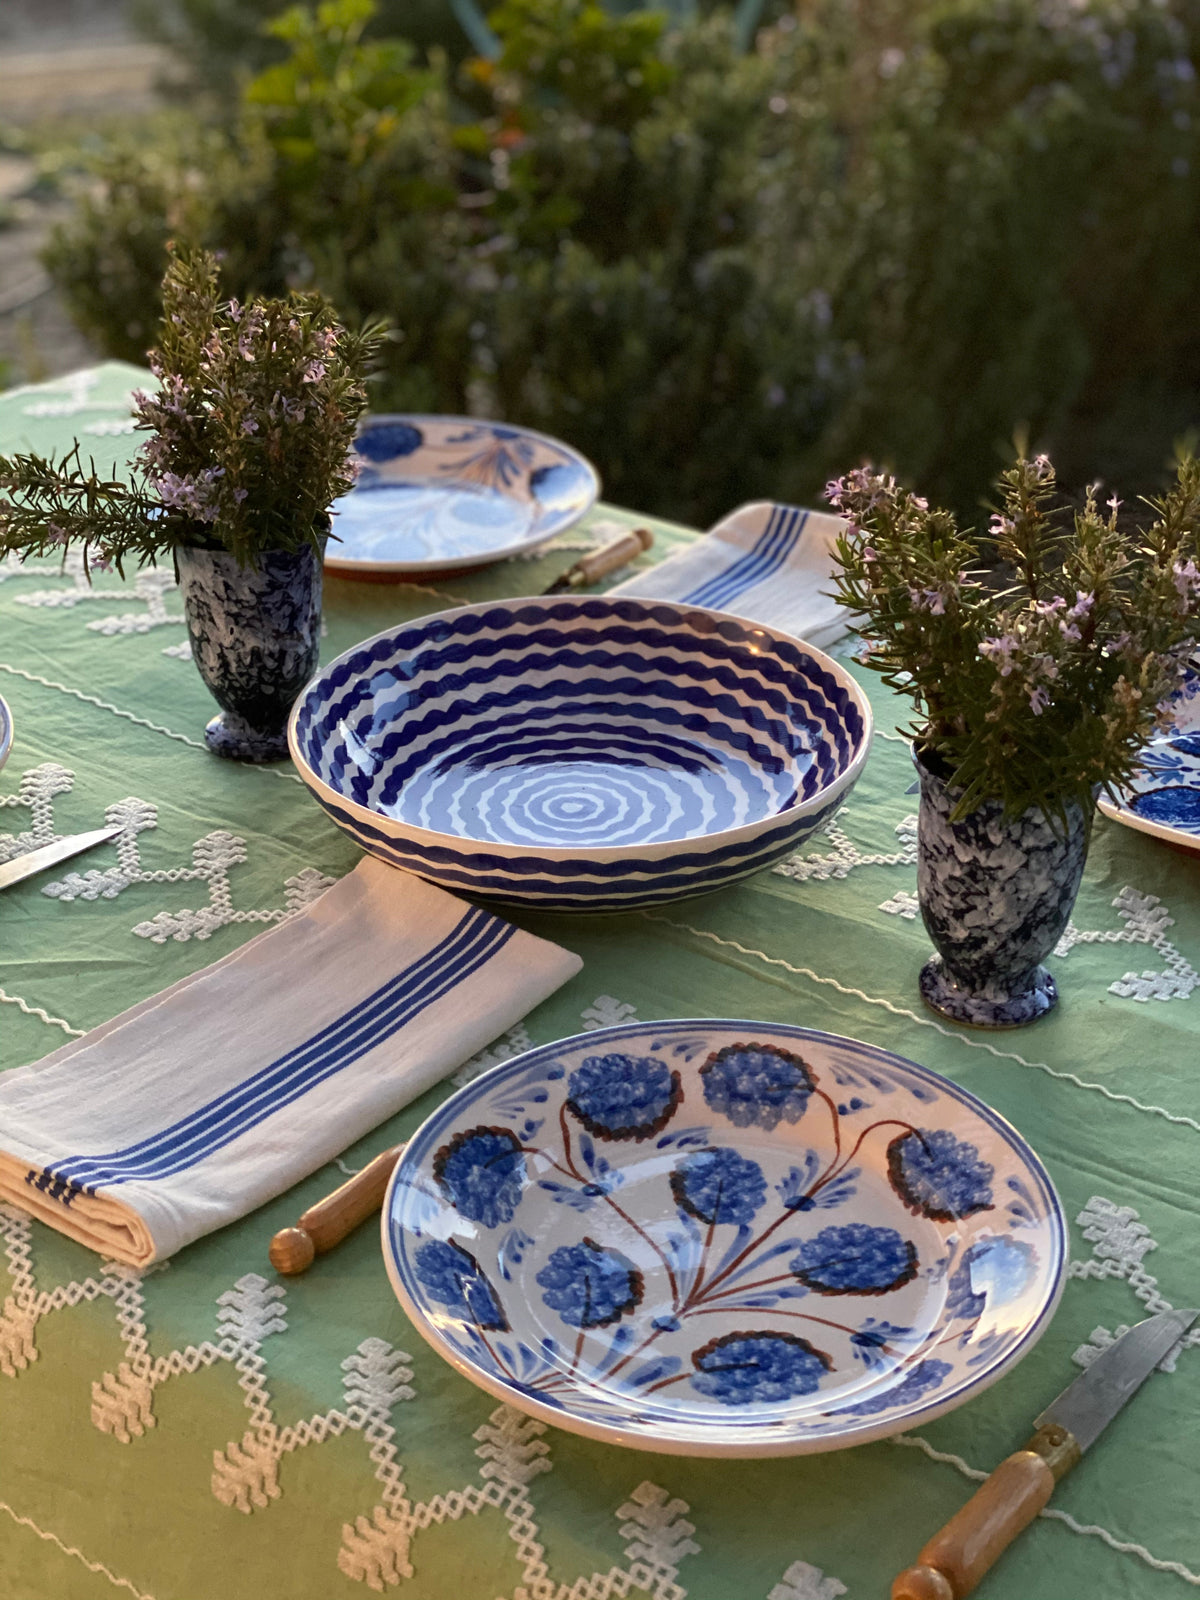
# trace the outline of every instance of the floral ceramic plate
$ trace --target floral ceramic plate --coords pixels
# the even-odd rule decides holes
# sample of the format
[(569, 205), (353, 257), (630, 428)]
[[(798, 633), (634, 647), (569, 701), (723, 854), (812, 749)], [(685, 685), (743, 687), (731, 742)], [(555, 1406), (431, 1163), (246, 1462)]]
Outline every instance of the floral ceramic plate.
[(324, 559), (326, 569), (346, 575), (396, 576), (473, 568), (531, 550), (573, 525), (591, 508), (600, 489), (592, 465), (567, 445), (527, 429), (457, 417), (378, 415), (364, 420), (354, 444), (360, 468), (354, 491), (333, 503), (333, 534)]
[(4, 766), (11, 749), (13, 728), (11, 714), (6, 702), (0, 696), (0, 768)]
[(515, 1406), (572, 1431), (653, 1452), (742, 1457), (825, 1451), (879, 1438), (963, 1404), (1025, 1355), (1047, 1327), (1065, 1279), (1066, 1231), (1060, 1204), (1042, 1164), (1007, 1123), (969, 1093), (922, 1067), (863, 1043), (797, 1027), (736, 1021), (667, 1021), (603, 1029), (536, 1050), (493, 1068), (443, 1103), (408, 1143), (383, 1206), (383, 1252), (399, 1299), (423, 1336), (466, 1377)]
[(1166, 841), (1200, 850), (1200, 666), (1193, 666), (1174, 698), (1174, 728), (1151, 741), (1142, 752), (1141, 766), (1120, 805), (1102, 797), (1098, 804), (1102, 812), (1113, 820)]

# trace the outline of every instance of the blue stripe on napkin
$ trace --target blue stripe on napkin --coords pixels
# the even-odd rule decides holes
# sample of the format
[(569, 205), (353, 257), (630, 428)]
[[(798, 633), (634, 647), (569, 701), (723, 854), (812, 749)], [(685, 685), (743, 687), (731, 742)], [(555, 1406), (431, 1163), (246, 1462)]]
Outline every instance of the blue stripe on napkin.
[(222, 1095), (162, 1131), (130, 1147), (96, 1156), (74, 1156), (26, 1180), (68, 1203), (70, 1194), (142, 1179), (161, 1179), (196, 1164), (376, 1047), (489, 961), (517, 930), (486, 912), (471, 908), (438, 945), (308, 1040)]
[(730, 566), (681, 598), (680, 603), (688, 603), (718, 609), (725, 607), (741, 593), (765, 580), (784, 565), (803, 532), (809, 513), (805, 510), (776, 504), (763, 532), (750, 550)]

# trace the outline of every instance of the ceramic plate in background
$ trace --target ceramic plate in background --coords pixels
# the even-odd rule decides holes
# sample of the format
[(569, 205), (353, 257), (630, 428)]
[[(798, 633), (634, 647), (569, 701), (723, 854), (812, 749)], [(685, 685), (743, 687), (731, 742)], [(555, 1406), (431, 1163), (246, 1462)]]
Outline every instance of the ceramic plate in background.
[(573, 1432), (649, 1451), (735, 1457), (810, 1453), (854, 1445), (930, 1419), (971, 1399), (1027, 1353), (1047, 1327), (1065, 1281), (1066, 1224), (1045, 1168), (1013, 1128), (977, 1098), (925, 1068), (863, 1043), (782, 1024), (701, 1020), (634, 1024), (580, 1035), (498, 1065), (448, 1099), (409, 1141), (385, 1200), (382, 1228), (387, 1268), (402, 1305), (429, 1343), (472, 1382), (517, 1407)]
[(354, 491), (333, 503), (333, 534), (325, 556), (325, 569), (347, 576), (420, 574), (473, 568), (531, 550), (573, 525), (589, 511), (600, 490), (593, 466), (569, 446), (528, 429), (465, 418), (412, 415), (377, 415), (364, 418), (354, 445), (361, 470)]
[(6, 702), (0, 696), (0, 769), (4, 766), (11, 749), (13, 729), (11, 714)]
[(1200, 849), (1200, 666), (1193, 664), (1174, 700), (1174, 728), (1150, 741), (1143, 751), (1139, 770), (1119, 805), (1104, 797), (1099, 800), (1099, 810), (1117, 822), (1166, 841), (1192, 849)]

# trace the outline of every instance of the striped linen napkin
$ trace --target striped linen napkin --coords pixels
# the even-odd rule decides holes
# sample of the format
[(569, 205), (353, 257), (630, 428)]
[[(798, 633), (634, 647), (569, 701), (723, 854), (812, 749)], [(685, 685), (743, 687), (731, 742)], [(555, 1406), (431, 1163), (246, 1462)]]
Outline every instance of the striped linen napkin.
[(330, 1160), (507, 1030), (581, 968), (580, 958), (375, 859), (367, 858), (305, 911), (45, 1058), (0, 1076), (0, 1196), (113, 1260), (142, 1267), (243, 1216)]
[(756, 502), (743, 506), (718, 523), (708, 534), (652, 568), (637, 573), (608, 593), (669, 600), (720, 610), (792, 634), (821, 649), (849, 631), (845, 613), (827, 593), (832, 587), (835, 537), (847, 526), (839, 517), (772, 502)]

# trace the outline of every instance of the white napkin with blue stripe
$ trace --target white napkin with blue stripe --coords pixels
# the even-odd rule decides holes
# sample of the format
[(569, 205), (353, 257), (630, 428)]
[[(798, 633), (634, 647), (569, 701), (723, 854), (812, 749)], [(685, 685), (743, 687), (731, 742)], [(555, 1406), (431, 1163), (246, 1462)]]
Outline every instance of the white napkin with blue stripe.
[(847, 614), (829, 595), (835, 565), (834, 542), (847, 525), (836, 516), (771, 502), (755, 502), (741, 507), (719, 522), (709, 533), (657, 565), (635, 574), (608, 592), (703, 606), (779, 629), (822, 649), (849, 631)]
[(42, 1060), (0, 1076), (0, 1197), (114, 1260), (143, 1266), (242, 1216), (329, 1161), (512, 1026), (581, 968), (580, 958), (375, 859), (369, 857), (304, 911)]

